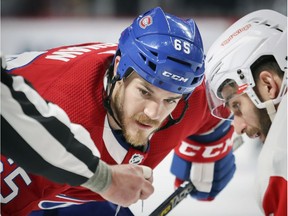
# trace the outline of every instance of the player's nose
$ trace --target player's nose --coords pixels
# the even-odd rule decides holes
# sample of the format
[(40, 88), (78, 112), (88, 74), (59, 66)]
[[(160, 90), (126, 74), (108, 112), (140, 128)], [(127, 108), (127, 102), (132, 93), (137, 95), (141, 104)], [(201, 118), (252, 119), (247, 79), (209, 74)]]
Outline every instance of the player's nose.
[(244, 133), (247, 126), (243, 118), (236, 115), (234, 115), (234, 118), (232, 124), (234, 127), (236, 133), (240, 135)]
[(161, 104), (155, 101), (149, 101), (148, 103), (147, 101), (145, 108), (144, 107), (144, 112), (150, 119), (155, 120), (159, 120), (161, 113)]

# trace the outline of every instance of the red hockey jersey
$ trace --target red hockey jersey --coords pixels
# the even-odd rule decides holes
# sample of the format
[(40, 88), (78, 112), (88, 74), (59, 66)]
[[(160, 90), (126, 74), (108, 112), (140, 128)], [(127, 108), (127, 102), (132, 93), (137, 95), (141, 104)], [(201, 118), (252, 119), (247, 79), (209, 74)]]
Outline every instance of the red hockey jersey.
[[(170, 151), (179, 145), (178, 154), (192, 161), (212, 161), (223, 157), (231, 147), (227, 143), (232, 134), (232, 128), (215, 143), (189, 143), (186, 137), (210, 133), (221, 121), (211, 116), (206, 99), (204, 81), (193, 93), (189, 99), (189, 107), (181, 122), (166, 129), (155, 133), (150, 140), (149, 148), (144, 152), (135, 149), (115, 137), (115, 133), (109, 126), (107, 119), (107, 113), (103, 105), (102, 94), (105, 87), (104, 80), (105, 73), (113, 58), (117, 45), (111, 44), (91, 43), (57, 48), (44, 52), (35, 52), (25, 53), (15, 58), (8, 59), (8, 67), (12, 72), (23, 76), (32, 83), (35, 88), (44, 98), (57, 104), (69, 115), (71, 121), (82, 125), (89, 131), (97, 149), (100, 153), (101, 159), (110, 164), (120, 164), (127, 163), (142, 164), (154, 168), (159, 164)], [(63, 206), (70, 202), (85, 202), (91, 200), (101, 200), (100, 196), (82, 187), (73, 187), (53, 183), (42, 177), (28, 174), (10, 159), (2, 158), (3, 169), (1, 179), (1, 195), (3, 200), (1, 212), (3, 216), (10, 215), (25, 215), (33, 209), (46, 208), (52, 208), (56, 205)], [(180, 116), (184, 105), (180, 103), (173, 112), (173, 116)], [(65, 203), (60, 201), (65, 197)], [(217, 147), (210, 148), (212, 144)]]

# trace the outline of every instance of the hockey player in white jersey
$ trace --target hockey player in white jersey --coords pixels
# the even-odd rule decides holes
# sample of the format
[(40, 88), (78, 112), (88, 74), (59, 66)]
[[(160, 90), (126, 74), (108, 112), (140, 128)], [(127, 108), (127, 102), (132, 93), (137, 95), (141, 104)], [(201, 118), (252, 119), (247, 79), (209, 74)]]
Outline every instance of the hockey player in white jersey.
[(283, 216), (287, 215), (287, 93), (287, 17), (272, 10), (260, 10), (249, 14), (240, 19), (224, 32), (214, 43), (209, 50), (206, 58), (207, 92), (207, 96), (212, 114), (217, 117), (227, 119), (233, 119), (235, 131), (240, 134), (246, 134), (251, 138), (258, 138), (264, 143), (258, 159), (257, 179), (257, 197), (259, 204), (265, 215)]

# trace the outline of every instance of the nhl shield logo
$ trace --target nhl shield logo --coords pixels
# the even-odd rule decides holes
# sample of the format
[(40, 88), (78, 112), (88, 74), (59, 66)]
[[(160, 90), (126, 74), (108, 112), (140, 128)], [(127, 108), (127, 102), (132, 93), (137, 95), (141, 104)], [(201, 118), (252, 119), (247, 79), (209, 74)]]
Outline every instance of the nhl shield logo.
[(146, 16), (142, 18), (139, 22), (139, 26), (143, 29), (144, 29), (149, 26), (153, 23), (153, 20), (151, 16)]
[(139, 154), (136, 154), (132, 155), (132, 156), (130, 160), (129, 159), (129, 164), (140, 164), (142, 161), (144, 157), (143, 155)]

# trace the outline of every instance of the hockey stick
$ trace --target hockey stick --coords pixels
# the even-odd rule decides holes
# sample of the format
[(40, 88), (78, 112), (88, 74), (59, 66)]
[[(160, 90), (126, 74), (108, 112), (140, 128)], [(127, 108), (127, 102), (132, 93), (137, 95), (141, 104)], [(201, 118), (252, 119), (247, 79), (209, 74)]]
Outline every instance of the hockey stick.
[(190, 192), (195, 188), (191, 181), (187, 181), (182, 184), (158, 207), (149, 215), (152, 216), (164, 216), (166, 215), (180, 203), (183, 199), (187, 197)]
[[(191, 191), (195, 190), (195, 187), (191, 181), (187, 181), (182, 184), (163, 202), (148, 216), (164, 216), (166, 215), (173, 209), (185, 198), (186, 198)], [(240, 135), (241, 136), (236, 136), (233, 140), (233, 151), (237, 150), (244, 142), (242, 136)]]

